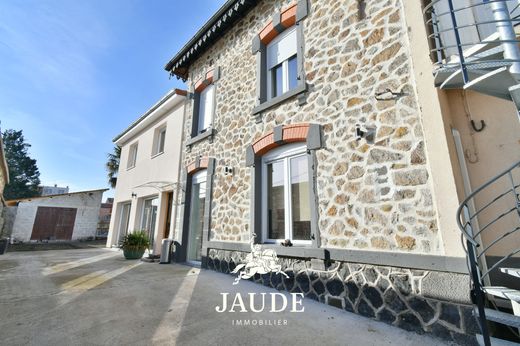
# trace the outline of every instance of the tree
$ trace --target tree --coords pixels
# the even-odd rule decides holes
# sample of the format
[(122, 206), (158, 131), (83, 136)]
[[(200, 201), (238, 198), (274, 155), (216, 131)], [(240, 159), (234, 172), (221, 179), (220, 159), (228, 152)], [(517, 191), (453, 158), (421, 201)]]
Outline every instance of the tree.
[(113, 153), (109, 153), (107, 156), (107, 162), (105, 166), (108, 173), (107, 175), (108, 181), (108, 183), (111, 188), (115, 188), (116, 186), (117, 179), (117, 175), (119, 168), (120, 159), (121, 153), (121, 147), (117, 146), (115, 146), (113, 150)]
[(4, 197), (6, 200), (35, 197), (39, 195), (40, 173), (36, 164), (36, 160), (31, 158), (28, 154), (28, 149), (32, 146), (25, 141), (22, 130), (18, 131), (10, 129), (3, 131), (2, 136), (4, 144), (5, 157), (8, 165), (10, 182), (6, 186), (4, 190)]

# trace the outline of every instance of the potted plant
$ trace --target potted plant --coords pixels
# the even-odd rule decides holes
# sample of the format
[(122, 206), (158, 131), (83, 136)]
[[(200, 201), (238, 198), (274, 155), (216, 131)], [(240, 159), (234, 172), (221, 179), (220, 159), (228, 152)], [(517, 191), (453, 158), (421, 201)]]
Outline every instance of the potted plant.
[(145, 250), (149, 248), (150, 244), (149, 238), (147, 233), (143, 231), (134, 231), (134, 232), (127, 234), (124, 239), (121, 248), (122, 246), (124, 257), (127, 259), (139, 259), (144, 255)]

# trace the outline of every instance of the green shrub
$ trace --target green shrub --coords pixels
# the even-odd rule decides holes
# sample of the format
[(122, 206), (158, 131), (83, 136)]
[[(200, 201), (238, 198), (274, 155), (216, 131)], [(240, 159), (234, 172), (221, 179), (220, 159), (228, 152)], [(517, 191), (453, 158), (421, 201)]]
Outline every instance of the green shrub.
[(124, 249), (133, 250), (148, 249), (150, 245), (149, 237), (148, 234), (144, 231), (134, 231), (134, 232), (127, 234), (124, 239), (122, 244), (122, 248)]

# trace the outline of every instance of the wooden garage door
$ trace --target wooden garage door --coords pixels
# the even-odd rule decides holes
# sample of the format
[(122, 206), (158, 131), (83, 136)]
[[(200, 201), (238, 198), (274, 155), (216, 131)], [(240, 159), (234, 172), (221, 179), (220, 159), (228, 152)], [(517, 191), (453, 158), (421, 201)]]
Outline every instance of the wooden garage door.
[(70, 240), (72, 237), (73, 230), (77, 209), (73, 208), (47, 207), (38, 207), (37, 212), (32, 231), (31, 240), (40, 240), (44, 239), (55, 240)]

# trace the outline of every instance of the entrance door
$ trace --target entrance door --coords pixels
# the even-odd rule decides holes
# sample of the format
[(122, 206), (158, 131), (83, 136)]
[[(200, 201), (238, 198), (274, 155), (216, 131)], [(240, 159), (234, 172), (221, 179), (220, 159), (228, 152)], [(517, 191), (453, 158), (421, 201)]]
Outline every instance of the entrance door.
[(207, 171), (202, 171), (195, 174), (192, 179), (191, 200), (191, 206), (190, 221), (188, 245), (187, 257), (187, 261), (196, 262), (201, 262), (201, 256), (202, 240), (203, 236), (204, 216), (206, 189), (206, 179)]
[(38, 207), (31, 236), (31, 240), (71, 240), (76, 216), (77, 208), (45, 207)]
[(154, 236), (156, 220), (158, 204), (158, 198), (152, 198), (144, 201), (142, 218), (141, 219), (141, 229), (139, 230), (145, 231), (148, 235), (152, 248), (154, 244)]
[(171, 225), (171, 223), (172, 205), (173, 201), (173, 192), (169, 192), (167, 198), (167, 210), (165, 226), (163, 233), (163, 239), (168, 239)]
[(122, 205), (121, 212), (121, 216), (119, 224), (118, 239), (118, 244), (121, 245), (125, 236), (127, 235), (131, 208), (131, 203), (126, 203)]

